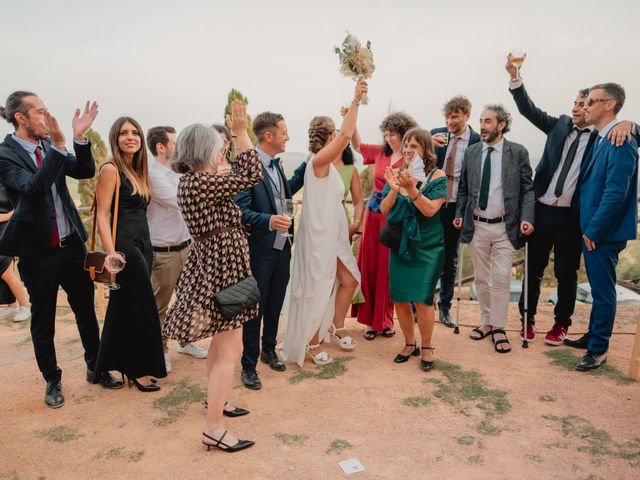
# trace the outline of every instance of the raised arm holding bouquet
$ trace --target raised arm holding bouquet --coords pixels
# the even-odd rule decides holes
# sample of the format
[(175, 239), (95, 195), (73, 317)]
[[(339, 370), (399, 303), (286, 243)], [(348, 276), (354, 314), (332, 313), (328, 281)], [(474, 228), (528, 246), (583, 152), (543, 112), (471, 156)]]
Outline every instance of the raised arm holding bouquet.
[[(342, 48), (335, 47), (334, 50), (339, 57), (340, 65), (340, 72), (345, 76), (350, 77), (357, 82), (362, 79), (367, 80), (370, 78), (375, 70), (375, 65), (372, 54), (370, 41), (369, 40), (363, 48), (357, 38), (347, 32), (347, 36), (342, 43)], [(361, 104), (368, 105), (368, 98), (365, 92), (361, 99)]]

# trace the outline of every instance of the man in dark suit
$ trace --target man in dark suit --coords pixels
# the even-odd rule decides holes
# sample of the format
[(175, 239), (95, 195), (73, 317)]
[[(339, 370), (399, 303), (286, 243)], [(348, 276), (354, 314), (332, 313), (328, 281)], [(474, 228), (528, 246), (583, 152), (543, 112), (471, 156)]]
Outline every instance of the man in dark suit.
[[(520, 113), (548, 136), (542, 157), (536, 168), (534, 183), (536, 202), (536, 231), (529, 239), (527, 339), (531, 342), (535, 337), (535, 317), (540, 294), (540, 286), (551, 250), (554, 251), (554, 272), (557, 282), (558, 300), (554, 308), (554, 325), (545, 335), (545, 343), (556, 346), (561, 345), (567, 336), (575, 304), (577, 288), (577, 272), (580, 266), (581, 242), (578, 208), (578, 179), (582, 160), (587, 157), (598, 134), (596, 130), (586, 122), (584, 108), (588, 90), (580, 90), (574, 100), (571, 116), (563, 115), (555, 117), (537, 108), (530, 98), (509, 55), (505, 67), (511, 78), (509, 87)], [(631, 122), (620, 122), (613, 134), (620, 133), (620, 144), (631, 128)], [(520, 313), (524, 316), (524, 281), (519, 303)], [(524, 337), (524, 325), (521, 330), (521, 337)]]
[(467, 147), (481, 141), (480, 136), (468, 125), (472, 104), (465, 96), (455, 96), (442, 107), (446, 123), (446, 127), (432, 129), (431, 132), (437, 158), (437, 166), (445, 171), (447, 178), (447, 198), (440, 211), (440, 220), (443, 226), (445, 247), (443, 269), (440, 278), (440, 284), (438, 308), (440, 321), (448, 327), (453, 327), (454, 323), (450, 314), (451, 302), (453, 298), (458, 258), (458, 251), (460, 243), (460, 231), (453, 226), (456, 209), (456, 202), (463, 157)]
[(480, 134), (483, 141), (467, 148), (462, 167), (454, 226), (461, 230), (461, 243), (470, 243), (470, 252), (475, 274), (475, 283), (481, 314), (481, 325), (473, 330), (470, 336), (473, 340), (480, 340), (491, 334), (496, 352), (505, 354), (511, 350), (505, 331), (510, 297), (510, 276), (514, 254), (523, 244), (521, 235), (528, 235), (534, 232), (534, 200), (531, 169), (527, 150), (523, 146), (504, 139), (503, 135), (509, 131), (511, 120), (509, 113), (500, 105), (488, 105), (482, 113), (480, 121)]
[(77, 179), (90, 178), (96, 173), (90, 145), (85, 135), (97, 114), (97, 103), (87, 103), (83, 113), (78, 108), (73, 118), (74, 148), (77, 158), (66, 151), (64, 135), (57, 121), (47, 110), (41, 99), (31, 92), (18, 91), (10, 95), (0, 114), (15, 127), (15, 133), (7, 136), (0, 146), (0, 181), (5, 187), (14, 207), (14, 214), (7, 224), (0, 239), (0, 255), (21, 257), (18, 266), (31, 300), (31, 334), (38, 366), (47, 383), (45, 402), (50, 408), (58, 408), (64, 404), (61, 383), (62, 371), (57, 364), (54, 340), (56, 305), (59, 285), (66, 291), (69, 304), (74, 313), (85, 353), (84, 357), (87, 365), (87, 381), (94, 383), (100, 382), (105, 388), (121, 388), (122, 384), (107, 373), (98, 379), (94, 373), (99, 339), (98, 326), (95, 314), (93, 285), (83, 268), (86, 233), (67, 187), (65, 177), (69, 176)]
[(587, 122), (594, 126), (599, 134), (591, 153), (581, 167), (580, 206), (580, 226), (582, 231), (584, 259), (593, 299), (588, 332), (582, 341), (587, 343), (587, 352), (575, 369), (582, 371), (596, 369), (605, 362), (616, 313), (616, 267), (620, 253), (626, 246), (626, 241), (636, 239), (638, 218), (637, 204), (638, 198), (638, 145), (634, 137), (617, 147), (607, 141), (608, 132), (618, 123), (616, 116), (624, 104), (625, 92), (620, 85), (613, 83), (597, 84), (590, 89), (585, 108)]
[[(253, 123), (253, 128), (258, 140), (257, 150), (263, 165), (264, 180), (253, 188), (238, 195), (235, 200), (242, 210), (243, 223), (250, 229), (249, 242), (251, 269), (260, 289), (261, 297), (258, 315), (244, 324), (243, 331), (242, 382), (248, 388), (257, 390), (262, 387), (256, 368), (258, 357), (276, 371), (283, 371), (287, 368), (279, 359), (275, 352), (279, 318), (288, 284), (291, 253), (291, 237), (284, 236), (287, 232), (293, 235), (293, 225), (290, 219), (282, 214), (284, 200), (290, 199), (303, 185), (306, 162), (296, 169), (292, 178), (287, 180), (277, 155), (284, 152), (288, 136), (286, 124), (282, 115), (270, 112), (265, 112), (256, 116)], [(262, 353), (260, 353), (260, 335), (261, 319), (263, 328), (262, 337)]]

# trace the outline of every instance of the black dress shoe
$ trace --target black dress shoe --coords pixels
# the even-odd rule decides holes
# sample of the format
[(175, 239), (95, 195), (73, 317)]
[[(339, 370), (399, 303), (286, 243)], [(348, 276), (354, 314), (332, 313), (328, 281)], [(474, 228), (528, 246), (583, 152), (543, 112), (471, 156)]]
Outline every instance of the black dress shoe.
[(263, 363), (267, 363), (271, 369), (278, 371), (285, 371), (286, 367), (284, 363), (280, 360), (274, 351), (262, 351), (260, 358)]
[(597, 354), (587, 351), (581, 362), (576, 366), (576, 370), (581, 371), (586, 371), (593, 370), (598, 368), (606, 362), (607, 358), (606, 352), (601, 354)]
[(64, 398), (62, 394), (62, 389), (60, 381), (49, 381), (47, 383), (44, 401), (47, 406), (54, 409), (63, 406), (64, 402)]
[(394, 363), (404, 363), (408, 361), (411, 356), (419, 356), (420, 354), (420, 348), (415, 344), (406, 344), (405, 346), (409, 347), (413, 347), (413, 348), (412, 352), (407, 355), (403, 355), (402, 353), (396, 355), (394, 359)]
[(86, 379), (88, 383), (95, 384), (99, 383), (103, 388), (110, 389), (118, 389), (123, 388), (124, 382), (116, 379), (112, 376), (110, 372), (103, 372), (99, 377), (91, 370), (87, 369)]
[(439, 318), (441, 323), (450, 328), (453, 328), (455, 325), (451, 316), (448, 310), (439, 309)]
[[(420, 366), (421, 370), (425, 371), (429, 371), (433, 369), (435, 365), (435, 364), (434, 360), (429, 361), (421, 359), (420, 364)], [(433, 352), (435, 349), (431, 347), (421, 347), (421, 350), (430, 350)]]
[(247, 370), (243, 369), (241, 375), (244, 386), (250, 389), (256, 390), (260, 390), (262, 387), (262, 385), (256, 370)]
[(576, 340), (572, 340), (567, 338), (564, 339), (564, 344), (571, 347), (581, 349), (587, 349), (588, 347), (588, 342), (589, 338), (587, 334), (583, 335), (583, 336)]

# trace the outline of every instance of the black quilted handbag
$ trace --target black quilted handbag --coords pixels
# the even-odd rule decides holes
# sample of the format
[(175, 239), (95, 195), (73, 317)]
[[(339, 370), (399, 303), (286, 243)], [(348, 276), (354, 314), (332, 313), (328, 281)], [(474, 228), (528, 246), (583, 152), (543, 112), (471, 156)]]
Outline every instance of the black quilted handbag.
[(249, 276), (238, 282), (218, 292), (214, 296), (214, 301), (217, 308), (226, 321), (241, 313), (245, 310), (254, 306), (260, 301), (260, 292), (256, 281), (253, 276)]
[(395, 251), (399, 250), (401, 241), (403, 225), (399, 223), (393, 223), (387, 222), (380, 231), (379, 236), (379, 240), (382, 244)]

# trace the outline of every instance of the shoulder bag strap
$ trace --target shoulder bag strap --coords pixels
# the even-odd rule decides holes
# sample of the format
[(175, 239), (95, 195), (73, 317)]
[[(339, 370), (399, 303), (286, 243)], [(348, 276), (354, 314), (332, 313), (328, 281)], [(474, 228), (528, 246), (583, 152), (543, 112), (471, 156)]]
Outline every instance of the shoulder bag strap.
[[(116, 184), (114, 194), (114, 210), (112, 220), (112, 239), (115, 249), (116, 239), (116, 235), (118, 219), (119, 200), (120, 178), (120, 174), (117, 169), (116, 176)], [(93, 210), (93, 225), (92, 230), (91, 245), (90, 250), (95, 251), (96, 226), (97, 208), (97, 202), (95, 192), (94, 197), (92, 205), (91, 210)]]

